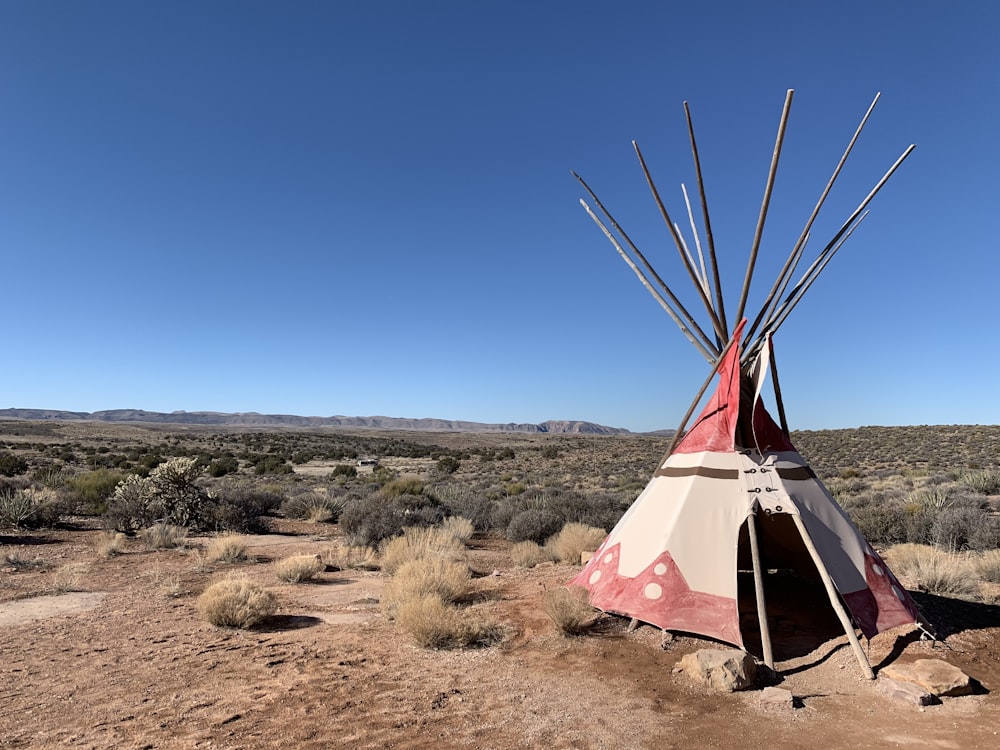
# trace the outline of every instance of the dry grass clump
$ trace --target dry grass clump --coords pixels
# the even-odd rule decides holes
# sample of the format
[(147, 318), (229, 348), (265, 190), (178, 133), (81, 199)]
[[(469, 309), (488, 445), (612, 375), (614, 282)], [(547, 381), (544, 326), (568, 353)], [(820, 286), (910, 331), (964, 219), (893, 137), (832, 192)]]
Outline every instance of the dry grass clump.
[(337, 570), (378, 570), (380, 566), (376, 550), (370, 546), (356, 545), (338, 546), (329, 547), (321, 553), (321, 559), (325, 565)]
[(560, 531), (546, 542), (546, 546), (559, 562), (580, 564), (582, 552), (595, 552), (607, 535), (606, 530), (579, 523), (571, 522), (564, 525)]
[(109, 558), (123, 553), (124, 551), (126, 537), (122, 533), (112, 530), (108, 530), (101, 533), (97, 538), (94, 544), (95, 550), (99, 556)]
[(141, 531), (140, 536), (145, 546), (150, 550), (156, 550), (175, 549), (184, 546), (188, 532), (185, 527), (164, 523), (157, 523)]
[(51, 582), (51, 589), (52, 593), (58, 594), (78, 591), (82, 590), (82, 578), (88, 571), (88, 567), (86, 563), (77, 562), (73, 563), (68, 563), (57, 568), (53, 572)]
[(565, 635), (579, 635), (587, 633), (595, 624), (599, 614), (589, 602), (589, 595), (586, 590), (578, 586), (571, 587), (561, 587), (547, 591), (543, 596), (543, 609), (553, 622), (561, 633)]
[(473, 522), (470, 520), (461, 516), (450, 516), (442, 520), (441, 528), (452, 536), (463, 545), (467, 544), (474, 534), (475, 530)]
[(936, 595), (964, 599), (976, 599), (980, 591), (974, 569), (968, 557), (956, 553), (946, 552), (927, 545), (911, 544), (902, 544), (891, 547), (886, 553), (895, 572), (909, 581), (911, 586)]
[(404, 562), (384, 588), (382, 599), (382, 609), (388, 617), (394, 618), (399, 608), (404, 602), (431, 594), (438, 596), (446, 603), (454, 602), (467, 595), (470, 589), (470, 571), (465, 564), (444, 558), (424, 557)]
[(403, 530), (403, 535), (392, 538), (385, 543), (382, 550), (382, 569), (391, 575), (395, 574), (400, 567), (410, 561), (426, 558), (439, 558), (451, 560), (459, 559), (465, 551), (464, 543), (458, 540), (452, 533), (440, 526), (432, 527), (408, 527)]
[(983, 552), (974, 559), (973, 564), (977, 574), (981, 580), (993, 583), (1000, 583), (1000, 548)]
[(248, 559), (248, 549), (245, 536), (238, 534), (224, 534), (217, 537), (210, 542), (205, 552), (208, 562), (240, 562)]
[(465, 615), (457, 608), (449, 604), (436, 594), (429, 593), (403, 601), (396, 612), (395, 619), (398, 627), (409, 635), (417, 645), (426, 648), (457, 648), (492, 645), (504, 638), (504, 628), (497, 623), (477, 620)]
[(242, 578), (231, 578), (211, 584), (198, 598), (197, 605), (199, 612), (203, 618), (212, 624), (221, 627), (250, 628), (275, 612), (277, 607), (277, 602), (273, 594), (254, 583)]
[(275, 573), (280, 580), (292, 583), (298, 583), (312, 580), (327, 567), (318, 555), (305, 555), (291, 556), (278, 561), (275, 565)]
[(510, 552), (512, 560), (518, 567), (527, 568), (532, 568), (543, 562), (551, 561), (553, 559), (551, 551), (543, 547), (536, 542), (530, 540), (526, 540), (513, 545)]

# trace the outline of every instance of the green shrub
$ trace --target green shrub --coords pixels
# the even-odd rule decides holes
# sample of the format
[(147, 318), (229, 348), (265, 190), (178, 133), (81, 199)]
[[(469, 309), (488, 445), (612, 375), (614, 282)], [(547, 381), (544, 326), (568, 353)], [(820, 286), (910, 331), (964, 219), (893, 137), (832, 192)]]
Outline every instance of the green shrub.
[(424, 493), (425, 485), (419, 478), (411, 477), (402, 477), (388, 482), (381, 490), (382, 494), (388, 497), (398, 497), (404, 495), (421, 495)]
[(0, 475), (12, 477), (18, 475), (27, 473), (29, 467), (27, 461), (21, 457), (7, 451), (0, 451)]
[(457, 459), (451, 456), (444, 456), (436, 462), (436, 467), (439, 472), (443, 474), (453, 474), (460, 468), (461, 462)]
[(207, 469), (208, 475), (212, 477), (219, 477), (238, 472), (239, 468), (239, 460), (234, 456), (223, 456), (210, 462)]
[(273, 455), (269, 455), (259, 458), (254, 464), (254, 472), (258, 475), (280, 475), (293, 473), (293, 468), (284, 457)]
[(331, 478), (343, 477), (350, 478), (358, 477), (358, 472), (355, 466), (347, 464), (337, 464), (330, 474)]
[(85, 512), (99, 515), (107, 509), (108, 501), (113, 494), (118, 484), (123, 480), (125, 475), (120, 472), (103, 468), (68, 477), (65, 481), (65, 485), (75, 496), (77, 507)]

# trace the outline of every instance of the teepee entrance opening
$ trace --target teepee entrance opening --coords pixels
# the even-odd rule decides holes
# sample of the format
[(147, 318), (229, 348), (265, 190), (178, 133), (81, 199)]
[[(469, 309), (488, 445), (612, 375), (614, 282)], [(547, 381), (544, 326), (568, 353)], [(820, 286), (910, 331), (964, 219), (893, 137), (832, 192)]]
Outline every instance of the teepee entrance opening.
[[(774, 661), (785, 661), (809, 654), (825, 642), (842, 636), (844, 632), (831, 605), (820, 575), (799, 535), (790, 515), (784, 513), (758, 514), (756, 522), (766, 614)], [(757, 603), (748, 524), (744, 523), (740, 530), (738, 553), (738, 599), (740, 626), (746, 651), (760, 657), (764, 654)]]

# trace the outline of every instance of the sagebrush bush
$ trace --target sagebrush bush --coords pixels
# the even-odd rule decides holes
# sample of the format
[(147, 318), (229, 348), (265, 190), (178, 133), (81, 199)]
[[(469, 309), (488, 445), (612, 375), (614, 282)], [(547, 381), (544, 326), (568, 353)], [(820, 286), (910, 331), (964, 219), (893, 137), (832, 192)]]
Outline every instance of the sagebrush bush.
[(931, 538), (934, 544), (941, 549), (951, 551), (970, 549), (970, 543), (976, 530), (986, 517), (984, 513), (977, 509), (966, 507), (946, 507), (938, 513), (931, 527)]
[(906, 527), (907, 513), (903, 508), (893, 503), (887, 503), (872, 502), (866, 504), (849, 507), (848, 512), (852, 520), (866, 539), (873, 544), (898, 544), (907, 540), (907, 531)]
[(202, 617), (212, 624), (221, 627), (250, 628), (275, 612), (277, 608), (277, 601), (273, 594), (256, 584), (241, 578), (231, 578), (211, 584), (198, 598), (197, 607)]
[(552, 555), (550, 551), (544, 548), (536, 542), (529, 540), (516, 543), (511, 547), (511, 557), (513, 561), (518, 567), (527, 568), (532, 568), (540, 563), (552, 560)]
[(156, 550), (176, 549), (184, 546), (187, 536), (187, 528), (165, 523), (159, 523), (144, 529), (140, 533), (140, 537), (147, 549)]
[(982, 518), (973, 531), (970, 540), (970, 547), (975, 550), (981, 551), (992, 550), (1000, 548), (1000, 514), (984, 514)]
[(562, 518), (549, 510), (531, 508), (517, 513), (511, 520), (507, 527), (506, 534), (507, 539), (513, 542), (529, 540), (542, 543), (560, 529), (564, 523)]
[(406, 562), (427, 557), (434, 557), (452, 560), (458, 560), (464, 555), (465, 547), (452, 533), (442, 527), (406, 527), (402, 535), (386, 541), (382, 547), (381, 564), (384, 571), (392, 575)]
[(571, 587), (561, 587), (547, 591), (543, 596), (543, 609), (560, 632), (565, 635), (579, 635), (587, 633), (595, 624), (599, 614), (589, 602), (589, 595), (586, 590), (578, 586)]
[(268, 528), (264, 518), (275, 513), (283, 501), (283, 494), (272, 488), (255, 488), (251, 482), (230, 482), (219, 485), (206, 501), (203, 513), (206, 529), (214, 531), (227, 531), (247, 534), (266, 533)]
[(947, 552), (927, 545), (901, 544), (887, 550), (886, 555), (894, 571), (909, 581), (911, 585), (923, 591), (942, 596), (965, 599), (975, 599), (980, 591), (972, 566), (967, 557), (951, 552)]
[(443, 519), (443, 509), (431, 498), (425, 495), (404, 494), (388, 495), (381, 491), (366, 497), (349, 499), (341, 514), (339, 524), (350, 544), (364, 546), (376, 546), (383, 540), (399, 535), (405, 526), (433, 526)]
[(470, 587), (470, 571), (465, 564), (442, 558), (425, 557), (405, 562), (397, 570), (391, 580), (386, 583), (381, 601), (383, 612), (391, 619), (400, 605), (407, 600), (420, 597), (426, 594), (434, 594), (440, 597), (446, 602), (455, 602), (468, 594)]
[(205, 554), (209, 562), (238, 562), (248, 559), (248, 548), (246, 538), (238, 534), (226, 533), (215, 538), (208, 544)]
[(581, 564), (582, 552), (595, 552), (608, 534), (604, 529), (592, 527), (579, 523), (567, 523), (561, 530), (547, 541), (545, 546), (549, 549), (557, 560), (564, 563)]
[(287, 557), (275, 563), (275, 573), (280, 580), (292, 583), (298, 583), (312, 580), (326, 568), (325, 563), (321, 561), (320, 556), (307, 554)]

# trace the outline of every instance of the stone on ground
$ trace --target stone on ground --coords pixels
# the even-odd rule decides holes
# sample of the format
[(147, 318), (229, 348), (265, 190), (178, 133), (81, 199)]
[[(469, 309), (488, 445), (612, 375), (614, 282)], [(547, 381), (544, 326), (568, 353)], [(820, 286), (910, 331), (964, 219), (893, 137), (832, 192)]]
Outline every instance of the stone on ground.
[(913, 683), (923, 688), (926, 692), (939, 697), (953, 697), (971, 694), (974, 691), (970, 677), (960, 670), (947, 662), (937, 659), (920, 659), (908, 664), (892, 664), (882, 669), (881, 674), (895, 681)]
[(705, 685), (722, 692), (729, 692), (748, 689), (755, 684), (756, 663), (750, 655), (738, 649), (703, 649), (683, 657), (674, 671), (684, 673)]

